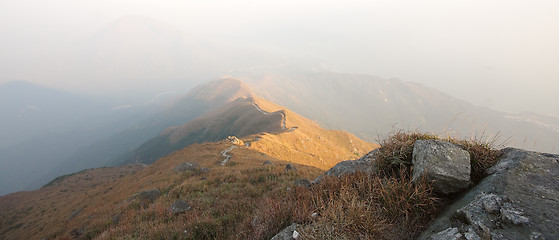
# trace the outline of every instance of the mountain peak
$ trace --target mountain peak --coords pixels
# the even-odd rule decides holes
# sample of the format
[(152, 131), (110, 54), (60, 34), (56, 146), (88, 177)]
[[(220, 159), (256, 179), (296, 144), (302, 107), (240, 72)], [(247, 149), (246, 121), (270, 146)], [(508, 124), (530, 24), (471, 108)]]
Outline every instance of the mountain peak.
[(239, 98), (246, 98), (255, 97), (255, 95), (248, 85), (245, 84), (240, 80), (229, 77), (223, 77), (223, 78), (204, 84), (194, 88), (187, 94), (186, 98), (194, 98), (200, 100), (215, 102), (215, 101), (227, 103), (233, 101)]

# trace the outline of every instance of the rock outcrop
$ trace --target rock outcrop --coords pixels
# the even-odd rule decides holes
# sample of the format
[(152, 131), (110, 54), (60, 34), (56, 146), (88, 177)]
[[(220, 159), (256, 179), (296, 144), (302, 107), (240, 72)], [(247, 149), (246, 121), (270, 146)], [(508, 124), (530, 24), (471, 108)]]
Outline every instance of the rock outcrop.
[(377, 165), (373, 163), (375, 153), (379, 150), (375, 149), (359, 159), (355, 160), (348, 160), (340, 162), (331, 168), (322, 175), (318, 176), (312, 183), (318, 183), (326, 176), (333, 176), (340, 177), (347, 174), (353, 173), (357, 171), (361, 171), (369, 173), (376, 172), (375, 166)]
[(243, 146), (245, 145), (243, 141), (234, 136), (229, 136), (228, 135), (227, 140), (234, 144), (239, 146)]
[(559, 156), (532, 152), (511, 148), (503, 149), (503, 158), (494, 166), (487, 171), (489, 175), (460, 199), (448, 207), (434, 223), (424, 232), (420, 235), (419, 239), (559, 239)]
[(416, 182), (424, 179), (428, 181), (433, 181), (434, 191), (441, 194), (447, 194), (459, 192), (467, 188), (470, 184), (470, 175), (471, 171), (470, 162), (470, 157), (469, 153), (453, 143), (433, 139), (429, 140), (417, 140), (414, 145), (413, 152), (413, 173), (412, 180)]

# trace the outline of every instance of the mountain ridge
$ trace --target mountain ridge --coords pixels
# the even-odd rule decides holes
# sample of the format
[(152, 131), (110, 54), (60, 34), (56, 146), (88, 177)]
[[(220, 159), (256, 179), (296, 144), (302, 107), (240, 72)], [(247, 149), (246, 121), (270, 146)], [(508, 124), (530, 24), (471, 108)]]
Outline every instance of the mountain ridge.
[(230, 73), (233, 76), (245, 82), (262, 96), (319, 122), (324, 127), (346, 130), (362, 138), (370, 141), (400, 129), (426, 131), (463, 138), (464, 137), (477, 138), (481, 137), (489, 139), (500, 136), (504, 143), (516, 147), (545, 152), (555, 152), (559, 150), (559, 134), (550, 130), (548, 126), (559, 125), (559, 121), (547, 118), (544, 125), (526, 121), (518, 121), (505, 117), (511, 115), (518, 119), (519, 114), (509, 114), (474, 105), (422, 84), (394, 79), (385, 79), (365, 74), (338, 73), (325, 69), (313, 69), (299, 66), (283, 65), (274, 67), (258, 68)]

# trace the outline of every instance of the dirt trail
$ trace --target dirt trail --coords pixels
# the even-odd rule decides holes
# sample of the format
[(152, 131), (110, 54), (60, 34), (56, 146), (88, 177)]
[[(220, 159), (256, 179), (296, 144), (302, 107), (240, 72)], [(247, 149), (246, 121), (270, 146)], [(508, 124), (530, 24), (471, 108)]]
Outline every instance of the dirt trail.
[[(280, 114), (282, 117), (282, 128), (283, 130), (287, 129), (286, 124), (286, 117), (284, 113), (280, 111), (272, 112), (268, 112), (263, 110), (255, 103), (253, 103), (257, 110), (266, 115), (276, 114)], [(298, 128), (296, 127), (294, 127), (288, 130), (289, 132), (293, 131)]]
[(226, 149), (221, 153), (225, 158), (221, 163), (222, 166), (226, 166), (224, 165), (228, 162), (232, 155), (228, 154), (231, 151), (236, 148), (238, 148), (238, 146), (236, 145), (232, 145), (232, 146)]

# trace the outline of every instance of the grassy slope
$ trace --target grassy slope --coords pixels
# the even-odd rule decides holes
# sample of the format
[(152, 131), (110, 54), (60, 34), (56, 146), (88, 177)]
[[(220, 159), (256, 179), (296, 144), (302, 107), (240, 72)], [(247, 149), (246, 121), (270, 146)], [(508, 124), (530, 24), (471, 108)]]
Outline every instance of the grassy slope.
[(124, 177), (145, 168), (141, 165), (126, 165), (126, 166), (85, 170), (75, 174), (63, 176), (52, 181), (49, 185), (35, 191), (19, 192), (0, 197), (0, 239), (32, 239), (51, 234), (66, 226), (66, 221), (73, 211), (91, 205), (95, 205), (96, 196), (105, 191), (110, 191), (112, 187)]
[(334, 130), (326, 130), (320, 127), (316, 123), (282, 107), (262, 99), (257, 99), (256, 102), (263, 110), (270, 112), (281, 111), (285, 114), (286, 120), (286, 130), (296, 127), (298, 128), (292, 131), (286, 131), (280, 134), (261, 134), (259, 140), (251, 144), (251, 148), (277, 158), (285, 160), (313, 166), (326, 170), (342, 160), (355, 159), (375, 148), (379, 145), (365, 142), (354, 136), (346, 132)]
[[(375, 144), (367, 143), (348, 133), (323, 129), (313, 122), (279, 106), (261, 99), (254, 99), (258, 107), (271, 114), (258, 113), (262, 119), (271, 118), (269, 132), (247, 136), (241, 140), (251, 143), (249, 147), (238, 147), (229, 152), (233, 157), (224, 167), (220, 164), (224, 158), (222, 152), (233, 144), (225, 141), (196, 144), (170, 154), (132, 175), (125, 175), (138, 169), (126, 171), (127, 168), (108, 168), (88, 170), (60, 179), (49, 186), (32, 192), (22, 192), (0, 197), (0, 239), (24, 238), (29, 239), (44, 237), (52, 238), (71, 238), (71, 232), (85, 238), (101, 236), (115, 238), (167, 238), (171, 237), (188, 238), (232, 238), (236, 236), (250, 238), (265, 238), (278, 231), (292, 220), (291, 210), (284, 199), (291, 194), (285, 189), (292, 186), (296, 179), (313, 179), (326, 169), (343, 160), (354, 159), (375, 148)], [(129, 198), (136, 193), (155, 188), (160, 189), (163, 195), (154, 204), (145, 205)], [(210, 169), (208, 173), (200, 172), (175, 173), (172, 168), (185, 161), (194, 162)], [(184, 215), (171, 215), (167, 209), (177, 199), (186, 200), (193, 209)], [(255, 123), (259, 119), (249, 114), (249, 118), (240, 118), (231, 124), (241, 127)], [(294, 163), (298, 171), (285, 172), (285, 165), (289, 162)], [(250, 102), (239, 107), (258, 109)], [(76, 216), (67, 220), (77, 208), (82, 210)], [(262, 165), (266, 160), (273, 161), (274, 165)], [(215, 118), (218, 122), (221, 115), (216, 113)], [(285, 117), (285, 129), (281, 128)], [(283, 115), (273, 112), (280, 111)]]
[[(132, 175), (128, 175), (114, 181), (121, 174), (119, 168), (107, 168), (84, 171), (61, 180), (51, 186), (36, 191), (15, 193), (0, 198), (2, 228), (0, 236), (7, 239), (31, 239), (43, 237), (69, 238), (72, 229), (84, 229), (82, 236), (94, 237), (106, 231), (108, 235), (116, 238), (139, 236), (150, 238), (159, 238), (166, 234), (182, 234), (185, 228), (197, 233), (206, 232), (215, 236), (224, 236), (232, 233), (243, 227), (255, 203), (264, 201), (268, 194), (285, 192), (286, 187), (291, 186), (294, 180), (304, 178), (314, 178), (322, 172), (318, 169), (297, 164), (298, 172), (285, 172), (285, 162), (246, 148), (238, 148), (231, 151), (233, 157), (225, 167), (219, 164), (223, 159), (221, 152), (233, 144), (224, 141), (216, 143), (196, 144), (163, 158), (152, 165)], [(164, 195), (155, 202), (144, 209), (135, 201), (128, 200), (134, 193), (159, 187)], [(210, 169), (208, 173), (197, 172), (175, 173), (172, 168), (185, 161), (192, 161)], [(166, 209), (177, 199), (183, 199), (191, 205), (193, 210), (183, 215), (171, 216)], [(69, 221), (67, 219), (75, 209), (84, 209), (78, 215)], [(119, 224), (112, 224), (116, 215), (120, 216)], [(262, 165), (265, 160), (273, 161), (274, 165)], [(197, 226), (201, 222), (205, 222), (208, 226)]]
[[(0, 236), (8, 238), (37, 238), (42, 237), (69, 238), (72, 230), (80, 233), (82, 237), (95, 237), (104, 232), (104, 236), (120, 238), (132, 237), (163, 238), (172, 236), (202, 238), (231, 238), (232, 234), (244, 234), (248, 236), (266, 237), (282, 228), (291, 219), (289, 211), (276, 200), (287, 194), (286, 188), (292, 186), (295, 179), (313, 179), (322, 172), (319, 168), (324, 169), (340, 161), (354, 158), (374, 148), (374, 144), (366, 143), (347, 133), (321, 129), (314, 123), (278, 106), (257, 98), (256, 102), (262, 110), (270, 112), (282, 109), (287, 119), (286, 128), (274, 134), (264, 133), (243, 138), (244, 142), (251, 142), (251, 147), (241, 147), (231, 150), (231, 159), (224, 167), (220, 164), (224, 159), (222, 152), (233, 144), (225, 141), (211, 143), (195, 144), (164, 157), (145, 169), (119, 179), (121, 171), (108, 168), (84, 171), (62, 179), (38, 191), (16, 193), (0, 198), (2, 222)], [(158, 187), (164, 195), (144, 209), (135, 201), (127, 200), (136, 193)], [(194, 208), (188, 214), (171, 217), (167, 208), (177, 199), (185, 200)], [(173, 168), (184, 161), (198, 162), (200, 166), (210, 168), (209, 172), (174, 173)], [(289, 162), (295, 163), (299, 171), (286, 173), (285, 166)], [(270, 216), (255, 225), (251, 223), (255, 216)], [(67, 218), (77, 209), (84, 209), (68, 222)], [(270, 210), (254, 207), (268, 205), (276, 205)], [(268, 159), (276, 164), (265, 166), (261, 164)], [(119, 216), (119, 224), (114, 223), (114, 216)], [(282, 209), (280, 214), (267, 212)], [(279, 121), (273, 121), (276, 126), (281, 125)], [(293, 131), (287, 131), (294, 126), (298, 127)], [(186, 228), (189, 234), (182, 235)]]
[[(407, 163), (411, 161), (409, 150), (417, 139), (436, 139), (440, 137), (427, 134), (399, 132), (384, 141), (376, 156), (382, 174), (371, 175), (358, 172), (341, 178), (329, 177), (310, 188), (293, 187), (294, 180), (314, 178), (323, 171), (316, 168), (295, 164), (298, 171), (285, 171), (286, 162), (257, 151), (252, 147), (239, 147), (232, 150), (230, 160), (224, 167), (220, 164), (224, 159), (222, 151), (231, 147), (232, 143), (225, 141), (193, 145), (159, 160), (152, 165), (135, 173), (116, 180), (116, 175), (123, 171), (110, 168), (84, 171), (61, 179), (38, 191), (17, 193), (0, 198), (1, 213), (0, 237), (10, 239), (49, 237), (65, 239), (76, 237), (83, 239), (97, 238), (102, 239), (267, 239), (292, 222), (303, 224), (297, 230), (307, 239), (412, 239), (427, 226), (453, 197), (436, 195), (431, 190), (430, 184), (425, 182), (413, 183), (409, 177), (411, 173)], [(476, 172), (482, 173), (499, 159), (499, 151), (493, 150), (491, 142), (442, 139), (459, 144), (472, 155), (472, 176), (476, 182)], [(155, 188), (161, 189), (162, 196), (150, 204), (131, 198), (135, 193)], [(175, 173), (172, 168), (185, 161), (197, 162), (200, 166), (209, 168), (209, 172), (201, 171)], [(168, 207), (176, 200), (185, 200), (193, 208), (184, 214), (172, 215)], [(84, 209), (72, 219), (67, 219), (75, 209)], [(94, 184), (80, 184), (92, 175)], [(262, 165), (266, 161), (273, 161), (273, 165)], [(246, 142), (258, 136), (242, 139)], [(312, 213), (318, 213), (317, 217), (311, 217)]]
[(253, 106), (251, 100), (240, 98), (214, 111), (203, 117), (191, 121), (181, 126), (168, 128), (158, 136), (151, 139), (129, 154), (126, 158), (126, 163), (140, 162), (149, 164), (160, 158), (173, 152), (181, 149), (194, 143), (209, 142), (217, 141), (233, 135), (241, 137), (262, 132), (277, 132), (281, 130), (281, 117), (277, 115), (266, 115), (261, 113)]

